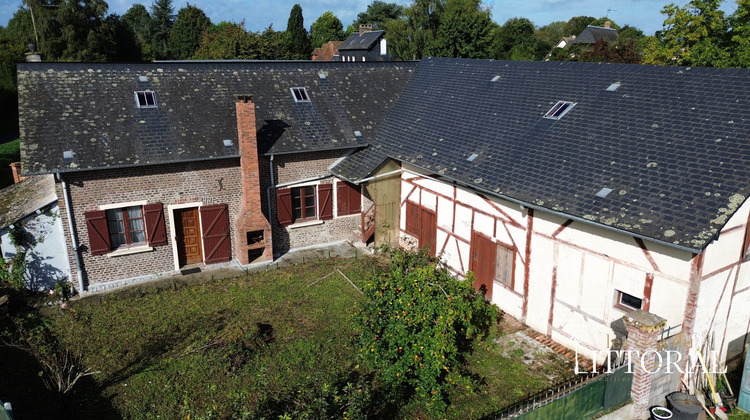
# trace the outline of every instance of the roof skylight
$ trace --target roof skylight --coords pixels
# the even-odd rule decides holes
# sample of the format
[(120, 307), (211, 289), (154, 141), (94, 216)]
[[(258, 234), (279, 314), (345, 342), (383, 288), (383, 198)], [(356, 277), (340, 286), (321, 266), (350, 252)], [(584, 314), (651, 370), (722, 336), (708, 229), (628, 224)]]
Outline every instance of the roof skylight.
[(157, 106), (155, 96), (155, 92), (151, 91), (136, 91), (135, 94), (136, 103), (139, 108), (156, 108)]
[(310, 102), (309, 96), (306, 90), (306, 88), (302, 87), (294, 87), (290, 89), (293, 95), (295, 102)]
[(472, 154), (467, 158), (467, 161), (471, 162), (475, 160), (478, 156), (478, 154), (474, 154), (476, 153)]
[(544, 116), (544, 118), (555, 119), (560, 119), (575, 106), (575, 103), (564, 101), (558, 101)]
[(491, 80), (491, 82), (496, 82), (502, 77), (498, 75), (494, 76)]
[(596, 197), (602, 198), (606, 198), (612, 191), (612, 189), (608, 188), (602, 188), (596, 195)]
[(605, 90), (608, 91), (616, 91), (620, 86), (620, 82), (617, 82), (612, 84)]

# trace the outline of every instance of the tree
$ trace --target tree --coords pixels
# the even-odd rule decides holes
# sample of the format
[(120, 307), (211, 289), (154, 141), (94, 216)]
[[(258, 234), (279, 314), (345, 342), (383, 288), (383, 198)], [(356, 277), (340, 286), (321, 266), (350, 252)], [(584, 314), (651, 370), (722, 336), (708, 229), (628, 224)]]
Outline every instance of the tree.
[(728, 48), (730, 38), (728, 30), (729, 23), (723, 11), (719, 9), (722, 0), (693, 0), (682, 7), (672, 4), (666, 6), (661, 10), (666, 17), (663, 26), (663, 30), (658, 32), (654, 37), (649, 37), (645, 44), (643, 62), (647, 64), (698, 66), (728, 66), (732, 64), (731, 54)]
[(395, 3), (389, 3), (379, 0), (375, 0), (367, 7), (366, 11), (358, 14), (357, 18), (352, 25), (356, 31), (360, 24), (373, 25), (373, 28), (380, 29), (384, 28), (385, 24), (389, 21), (402, 18), (404, 13), (404, 7)]
[(245, 30), (244, 21), (239, 24), (222, 22), (203, 37), (201, 44), (194, 56), (198, 59), (259, 59), (258, 48), (258, 36)]
[(260, 42), (259, 46), (260, 50), (259, 54), (262, 59), (269, 60), (289, 60), (292, 56), (285, 43), (285, 32), (275, 31), (271, 25), (262, 32), (260, 36)]
[(493, 57), (497, 59), (528, 60), (533, 60), (535, 57), (535, 51), (538, 40), (535, 36), (535, 28), (532, 22), (525, 18), (511, 18), (494, 31), (493, 50)]
[(563, 37), (568, 36), (568, 34), (565, 34), (564, 29), (567, 22), (561, 21), (556, 21), (535, 30), (535, 37), (541, 41), (552, 46), (557, 44)]
[(491, 57), (492, 31), (496, 25), (492, 22), (489, 10), (482, 10), (478, 0), (448, 0), (443, 14), (431, 52), (436, 56), (447, 57), (478, 58), (487, 58)]
[(155, 58), (160, 59), (166, 59), (170, 58), (169, 43), (169, 38), (174, 20), (174, 10), (172, 6), (172, 0), (155, 0), (151, 7), (151, 13), (152, 19), (151, 23), (150, 36)]
[(328, 41), (339, 40), (343, 40), (345, 36), (343, 32), (343, 25), (339, 19), (330, 11), (326, 11), (312, 24), (311, 31), (311, 44), (312, 48), (318, 48)]
[(578, 36), (586, 27), (590, 25), (594, 25), (597, 20), (596, 18), (589, 16), (578, 16), (570, 19), (565, 25), (563, 29), (564, 36)]
[(69, 0), (62, 2), (55, 17), (60, 24), (61, 40), (65, 46), (61, 53), (59, 58), (64, 61), (107, 61), (116, 48), (113, 40), (104, 35), (103, 27), (108, 7), (107, 3), (102, 0), (91, 0), (75, 1)]
[(169, 38), (169, 47), (171, 55), (174, 59), (189, 59), (195, 54), (199, 47), (202, 39), (203, 34), (211, 25), (211, 21), (200, 8), (188, 4), (187, 6), (179, 10)]
[(143, 54), (143, 50), (137, 36), (133, 31), (131, 26), (125, 22), (116, 14), (111, 14), (105, 20), (101, 32), (101, 41), (103, 45), (113, 45), (114, 47), (108, 54), (107, 61), (120, 62), (141, 61), (144, 59)]
[(301, 5), (295, 4), (291, 10), (286, 29), (287, 47), (291, 53), (293, 58), (303, 60), (311, 58), (310, 54), (312, 52), (309, 35), (304, 26), (304, 22)]
[(127, 25), (128, 25), (135, 35), (136, 40), (141, 52), (142, 59), (149, 60), (154, 60), (153, 50), (151, 43), (151, 39), (150, 32), (152, 19), (144, 5), (139, 4), (135, 4), (122, 16), (121, 21)]
[(60, 6), (61, 0), (25, 0), (8, 23), (6, 33), (11, 42), (25, 47), (29, 44), (35, 44), (38, 52), (47, 60), (58, 60), (64, 45), (60, 37), (60, 26), (56, 16)]
[(737, 0), (737, 8), (729, 20), (731, 30), (728, 35), (729, 39), (729, 49), (732, 53), (733, 59), (733, 65), (746, 68), (750, 67), (750, 0)]
[(415, 2), (404, 11), (405, 18), (393, 20), (386, 23), (386, 35), (394, 58), (401, 60), (421, 59), (425, 55), (432, 54), (432, 50), (442, 14), (445, 6), (445, 0), (415, 0)]
[(464, 356), (471, 352), (477, 339), (483, 337), (497, 317), (498, 309), (486, 303), (484, 298), (472, 288), (473, 275), (469, 274), (465, 280), (458, 280), (423, 251), (414, 253), (395, 248), (391, 253), (389, 267), (367, 281), (363, 290), (364, 298), (356, 321), (360, 331), (359, 343), (362, 364), (373, 370), (375, 375), (384, 385), (389, 398), (403, 401), (414, 398), (426, 407), (431, 418), (442, 418), (447, 404), (447, 392), (452, 389), (472, 389), (473, 381), (462, 373)]

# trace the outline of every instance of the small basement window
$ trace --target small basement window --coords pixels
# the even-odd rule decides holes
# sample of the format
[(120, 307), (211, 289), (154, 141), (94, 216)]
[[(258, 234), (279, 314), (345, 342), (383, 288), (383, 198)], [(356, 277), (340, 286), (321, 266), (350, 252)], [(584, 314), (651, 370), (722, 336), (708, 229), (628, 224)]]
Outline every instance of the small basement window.
[(302, 87), (292, 87), (291, 91), (295, 100), (295, 102), (310, 102), (309, 96), (306, 90), (306, 88)]
[(630, 311), (634, 310), (641, 309), (643, 301), (643, 299), (637, 297), (621, 291), (617, 290), (616, 302), (615, 307), (626, 311)]
[(545, 114), (544, 118), (555, 119), (559, 119), (561, 118), (575, 106), (575, 103), (564, 101), (559, 101)]
[(157, 108), (155, 96), (155, 92), (151, 91), (136, 91), (135, 95), (137, 106), (140, 108)]

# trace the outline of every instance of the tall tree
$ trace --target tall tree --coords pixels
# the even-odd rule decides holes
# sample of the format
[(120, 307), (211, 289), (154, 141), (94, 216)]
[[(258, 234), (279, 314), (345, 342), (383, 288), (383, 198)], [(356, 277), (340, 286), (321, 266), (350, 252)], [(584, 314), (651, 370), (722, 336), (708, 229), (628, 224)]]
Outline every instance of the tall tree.
[(42, 54), (45, 60), (59, 60), (62, 50), (65, 46), (61, 38), (59, 22), (56, 17), (60, 7), (61, 0), (25, 0), (7, 24), (6, 33), (11, 42), (24, 46), (31, 44), (35, 44), (38, 52)]
[(385, 24), (390, 21), (403, 17), (404, 11), (404, 7), (396, 3), (389, 3), (379, 0), (375, 0), (369, 5), (367, 7), (366, 11), (358, 14), (357, 18), (352, 25), (355, 29), (361, 24), (373, 25), (373, 28), (379, 29), (383, 29)]
[(493, 53), (493, 57), (498, 59), (525, 60), (533, 60), (535, 57), (537, 44), (539, 41), (535, 36), (535, 28), (532, 22), (525, 18), (516, 18), (510, 19), (494, 31)]
[(201, 42), (203, 33), (211, 26), (211, 21), (200, 8), (187, 4), (187, 6), (179, 10), (169, 38), (169, 47), (172, 58), (179, 59), (189, 59), (195, 54), (199, 47)]
[(151, 7), (151, 14), (152, 18), (150, 34), (151, 36), (151, 44), (154, 50), (155, 59), (166, 59), (170, 58), (169, 43), (169, 38), (174, 20), (174, 10), (172, 6), (172, 0), (155, 0)]
[(290, 11), (290, 16), (288, 20), (286, 32), (287, 46), (292, 55), (293, 58), (302, 60), (311, 58), (310, 54), (312, 52), (309, 35), (304, 26), (304, 20), (301, 7), (299, 4), (295, 4)]
[(750, 68), (750, 0), (738, 0), (736, 10), (730, 18), (729, 22), (731, 27), (731, 31), (728, 35), (729, 39), (729, 50), (732, 51), (733, 61), (733, 65), (746, 68)]
[(100, 37), (102, 45), (110, 45), (114, 46), (108, 55), (108, 61), (119, 62), (143, 61), (143, 52), (136, 35), (130, 25), (125, 22), (116, 14), (110, 14), (103, 23)]
[(424, 56), (431, 53), (440, 23), (446, 0), (415, 0), (413, 4), (404, 10), (405, 18), (393, 20), (386, 23), (386, 36), (394, 58), (404, 60), (420, 59)]
[(699, 66), (728, 66), (732, 64), (731, 54), (727, 47), (730, 40), (728, 29), (728, 20), (725, 15), (720, 9), (721, 0), (692, 0), (683, 7), (672, 4), (666, 6), (661, 10), (666, 17), (663, 26), (663, 30), (658, 32), (654, 37), (649, 37), (644, 48), (644, 63), (649, 64)]
[(492, 22), (489, 10), (481, 9), (479, 0), (448, 0), (444, 10), (431, 53), (437, 56), (448, 57), (477, 58), (487, 58), (491, 57), (492, 31), (496, 25)]
[(127, 25), (128, 25), (135, 35), (136, 41), (140, 49), (142, 58), (146, 60), (154, 60), (153, 50), (151, 43), (151, 38), (150, 33), (152, 20), (145, 6), (141, 4), (135, 4), (122, 16), (121, 21)]
[(56, 18), (60, 25), (61, 33), (61, 38), (65, 46), (59, 59), (66, 61), (106, 61), (115, 49), (114, 40), (103, 35), (103, 27), (108, 7), (107, 3), (103, 0), (84, 0), (80, 1), (66, 0), (60, 6)]
[(578, 36), (587, 26), (596, 24), (597, 19), (593, 17), (589, 16), (577, 16), (570, 19), (565, 25), (563, 29), (564, 36)]
[(556, 45), (563, 37), (568, 36), (564, 31), (565, 26), (567, 22), (561, 21), (556, 21), (548, 24), (539, 28), (535, 31), (535, 35), (539, 40), (548, 44), (552, 46)]
[(344, 39), (343, 26), (340, 20), (330, 11), (326, 11), (312, 24), (310, 33), (311, 37), (311, 44), (312, 48), (317, 48), (329, 41)]

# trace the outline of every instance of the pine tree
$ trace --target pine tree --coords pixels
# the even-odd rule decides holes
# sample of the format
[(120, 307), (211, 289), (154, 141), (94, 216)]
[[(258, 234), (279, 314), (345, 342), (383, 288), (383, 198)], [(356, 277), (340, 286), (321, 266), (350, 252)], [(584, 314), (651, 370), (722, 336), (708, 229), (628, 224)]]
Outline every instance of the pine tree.
[(171, 55), (169, 49), (169, 38), (174, 21), (174, 10), (172, 6), (172, 0), (155, 0), (151, 7), (151, 14), (152, 18), (151, 27), (151, 44), (154, 50), (155, 59), (168, 59)]
[(326, 11), (312, 24), (311, 31), (311, 43), (312, 48), (317, 48), (329, 41), (340, 40), (344, 40), (343, 26), (342, 22), (330, 11)]
[(311, 58), (310, 54), (312, 52), (309, 35), (304, 26), (304, 21), (302, 13), (302, 9), (299, 4), (295, 4), (291, 10), (286, 29), (286, 40), (288, 48), (291, 53), (293, 58), (303, 60)]
[(195, 54), (200, 45), (203, 33), (211, 26), (211, 21), (200, 8), (188, 4), (187, 6), (179, 10), (178, 14), (171, 32), (169, 43), (172, 58), (177, 59), (189, 59)]

